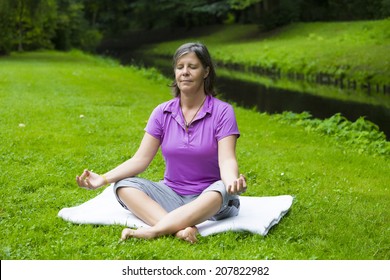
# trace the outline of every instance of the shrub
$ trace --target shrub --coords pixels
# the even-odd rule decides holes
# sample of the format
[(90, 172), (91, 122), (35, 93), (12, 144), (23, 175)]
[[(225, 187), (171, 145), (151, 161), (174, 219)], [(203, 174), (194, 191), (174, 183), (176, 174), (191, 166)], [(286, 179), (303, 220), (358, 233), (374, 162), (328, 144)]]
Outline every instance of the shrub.
[(96, 29), (90, 29), (86, 30), (81, 38), (80, 42), (80, 46), (82, 50), (89, 52), (95, 52), (96, 48), (100, 42), (103, 36), (102, 36), (101, 32)]
[(344, 144), (349, 146), (358, 153), (369, 153), (384, 156), (390, 156), (390, 143), (386, 139), (386, 135), (381, 131), (380, 131), (378, 126), (363, 117), (358, 118), (355, 122), (351, 122), (339, 113), (336, 114), (326, 120), (312, 119), (311, 113), (305, 112), (300, 114), (291, 112), (284, 112), (283, 114), (277, 115), (274, 117), (283, 122), (305, 127), (306, 131), (315, 131), (325, 135), (329, 135), (335, 138), (341, 146), (343, 142)]

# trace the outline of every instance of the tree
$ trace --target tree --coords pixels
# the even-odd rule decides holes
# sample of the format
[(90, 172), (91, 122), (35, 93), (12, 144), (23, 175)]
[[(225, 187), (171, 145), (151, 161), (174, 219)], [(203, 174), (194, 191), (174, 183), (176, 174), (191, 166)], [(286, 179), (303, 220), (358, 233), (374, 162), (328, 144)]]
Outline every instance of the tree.
[(12, 7), (15, 11), (14, 15), (15, 29), (17, 35), (16, 38), (19, 51), (23, 51), (25, 45), (28, 48), (45, 47), (50, 48), (52, 45), (50, 40), (54, 33), (57, 8), (56, 0), (17, 0), (12, 2)]
[(59, 50), (68, 50), (75, 46), (79, 46), (83, 31), (86, 27), (86, 22), (83, 11), (84, 7), (80, 0), (57, 0), (58, 11), (57, 14), (55, 34), (52, 38), (55, 48)]
[(132, 26), (138, 28), (155, 29), (169, 27), (181, 27), (190, 28), (194, 26), (199, 26), (221, 22), (229, 10), (229, 5), (227, 4), (227, 0), (194, 0), (190, 1), (172, 0), (136, 0), (131, 2), (131, 14)]
[(56, 14), (56, 0), (2, 0), (0, 3), (0, 25), (2, 32), (0, 36), (0, 52), (7, 53), (11, 51), (16, 44), (18, 51), (23, 51), (25, 48), (30, 49), (38, 47), (44, 47), (49, 48), (52, 46), (50, 40), (54, 33)]
[(14, 15), (14, 11), (15, 10), (11, 9), (12, 0), (3, 0), (5, 1), (0, 1), (0, 31), (1, 29), (0, 38), (0, 55), (2, 55), (10, 53), (12, 49), (13, 41), (13, 36), (14, 24), (13, 20), (15, 16)]
[(108, 33), (115, 33), (119, 31), (123, 31), (129, 29), (136, 16), (133, 11), (133, 6), (136, 1), (132, 0), (114, 0), (116, 1), (108, 0), (83, 0), (84, 4), (84, 12), (85, 18), (88, 22), (92, 28), (96, 28), (103, 32)]

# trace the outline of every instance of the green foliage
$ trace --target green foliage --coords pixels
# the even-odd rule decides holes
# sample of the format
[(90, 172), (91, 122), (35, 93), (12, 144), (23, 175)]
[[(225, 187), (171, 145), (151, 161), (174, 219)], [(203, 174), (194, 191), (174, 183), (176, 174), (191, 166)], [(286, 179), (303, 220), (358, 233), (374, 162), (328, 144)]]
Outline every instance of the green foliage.
[(94, 51), (96, 47), (100, 42), (102, 34), (96, 27), (90, 26), (84, 17), (84, 6), (82, 1), (78, 0), (41, 0), (37, 1), (25, 0), (19, 0), (15, 1), (5, 0), (0, 3), (0, 28), (4, 31), (0, 35), (0, 53), (8, 53), (14, 50), (22, 51), (25, 50), (48, 49), (55, 48), (61, 50), (69, 50), (72, 48), (79, 48), (88, 51)]
[(10, 12), (13, 16), (12, 21), (14, 25), (12, 31), (16, 33), (14, 39), (14, 44), (18, 46), (19, 51), (36, 49), (39, 48), (52, 48), (51, 38), (54, 36), (55, 21), (57, 9), (56, 0), (39, 0), (35, 1), (27, 0), (18, 0), (8, 7), (12, 10)]
[(390, 85), (390, 70), (388, 45), (390, 44), (390, 19), (376, 21), (339, 22), (325, 23), (295, 23), (270, 33), (259, 31), (256, 25), (231, 25), (216, 29), (203, 36), (194, 36), (189, 38), (156, 44), (151, 50), (155, 54), (169, 55), (174, 52), (175, 48), (182, 43), (188, 41), (200, 41), (206, 44), (212, 53), (213, 57), (221, 63), (227, 64), (232, 63), (241, 65), (245, 68), (256, 67), (267, 69), (280, 69), (282, 74), (295, 73), (301, 73), (307, 76), (323, 73), (334, 77), (343, 78), (345, 83), (349, 80), (354, 80), (359, 84), (365, 84), (369, 82), (373, 84)]
[[(306, 2), (303, 0), (281, 0), (276, 3), (278, 4), (274, 4), (268, 3), (271, 7), (260, 15), (256, 20), (262, 30), (268, 31), (276, 28), (293, 22), (297, 22), (302, 20), (303, 15), (306, 11), (302, 6), (302, 2)], [(318, 4), (314, 6), (321, 6)]]
[(390, 0), (382, 0), (382, 6), (381, 11), (382, 15), (384, 18), (389, 17), (390, 17)]
[[(170, 236), (152, 240), (130, 240), (118, 243), (122, 226), (100, 226), (72, 224), (57, 218), (60, 208), (78, 205), (96, 196), (100, 191), (87, 191), (76, 186), (75, 176), (85, 168), (91, 168), (97, 172), (105, 172), (127, 159), (136, 151), (149, 115), (156, 105), (171, 98), (168, 81), (155, 71), (122, 66), (114, 60), (93, 57), (74, 50), (69, 53), (49, 52), (19, 53), (0, 58), (0, 97), (2, 104), (0, 108), (0, 195), (2, 203), (0, 207), (0, 256), (2, 260), (45, 260), (49, 259), (74, 260), (153, 260), (202, 259), (206, 260), (317, 259), (366, 259), (386, 260), (390, 259), (389, 226), (389, 158), (365, 153), (357, 153), (355, 148), (341, 138), (336, 141), (335, 134), (325, 138), (321, 132), (308, 131), (272, 116), (234, 106), (241, 134), (237, 147), (240, 170), (247, 175), (249, 187), (246, 196), (264, 196), (290, 194), (296, 198), (288, 215), (264, 237), (246, 232), (237, 233), (231, 232), (199, 238), (199, 243), (191, 245)], [(157, 181), (163, 176), (164, 162), (159, 154), (142, 176)]]
[(84, 19), (83, 8), (83, 4), (76, 0), (57, 0), (58, 12), (56, 28), (56, 33), (52, 39), (56, 49), (59, 50), (69, 50), (73, 47), (80, 46), (80, 42), (83, 38), (83, 34), (82, 30), (87, 28), (87, 25)]
[(384, 19), (390, 16), (388, 9), (388, 0), (333, 0), (323, 1), (301, 0), (281, 0), (277, 1), (264, 0), (266, 8), (256, 20), (264, 30), (269, 30), (288, 24), (295, 22), (343, 21), (370, 20)]
[(350, 149), (360, 153), (365, 153), (373, 155), (379, 155), (387, 157), (390, 157), (390, 142), (386, 141), (386, 136), (383, 132), (379, 130), (378, 126), (362, 117), (358, 118), (355, 122), (351, 122), (339, 113), (325, 120), (312, 119), (310, 114), (306, 112), (300, 114), (289, 112), (284, 112), (283, 114), (275, 116), (275, 119), (283, 121), (281, 122), (302, 126), (308, 131), (314, 131), (326, 135), (331, 136), (335, 139), (336, 143), (342, 143), (342, 146), (348, 145)]
[(93, 51), (104, 35), (122, 34), (129, 30), (144, 30), (183, 27), (190, 29), (194, 27), (224, 23), (241, 22), (258, 24), (268, 30), (293, 22), (304, 21), (334, 20), (381, 19), (389, 16), (389, 0), (380, 0), (324, 1), (320, 3), (309, 0), (281, 0), (277, 1), (263, 0), (196, 0), (192, 1), (170, 0), (163, 1), (155, 0), (17, 0), (2, 0), (0, 4), (0, 27), (2, 31), (0, 35), (0, 53), (8, 53), (12, 50), (33, 50), (42, 48), (49, 49), (54, 47), (59, 50), (69, 50), (73, 48), (80, 48), (84, 50)]
[(243, 10), (250, 7), (251, 6), (258, 3), (262, 1), (263, 0), (229, 0), (227, 1), (230, 6), (233, 10)]
[(85, 51), (94, 53), (95, 52), (97, 47), (101, 41), (101, 40), (103, 36), (97, 29), (88, 29), (83, 32), (83, 36), (80, 40), (79, 45), (81, 49)]
[(1, 32), (0, 37), (0, 56), (4, 54), (7, 54), (11, 52), (13, 44), (13, 13), (9, 6), (11, 5), (10, 1), (0, 1), (0, 28)]
[(144, 29), (157, 29), (169, 27), (177, 27), (177, 26), (189, 28), (196, 26), (203, 26), (209, 24), (214, 24), (220, 22), (226, 17), (229, 7), (226, 1), (207, 1), (203, 0), (187, 1), (175, 0), (165, 1), (151, 0), (153, 1), (137, 0), (131, 4), (131, 16), (130, 21), (133, 27)]

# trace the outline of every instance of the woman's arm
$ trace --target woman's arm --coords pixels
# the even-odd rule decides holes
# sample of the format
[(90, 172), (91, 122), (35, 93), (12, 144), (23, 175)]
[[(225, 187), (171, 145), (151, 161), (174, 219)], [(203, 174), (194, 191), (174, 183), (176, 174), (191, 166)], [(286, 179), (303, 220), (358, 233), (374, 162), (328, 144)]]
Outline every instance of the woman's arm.
[(225, 185), (229, 194), (240, 194), (246, 191), (246, 182), (245, 177), (241, 174), (239, 177), (238, 172), (238, 167), (235, 150), (236, 146), (237, 136), (232, 135), (226, 137), (222, 139), (218, 142), (218, 158), (220, 170), (221, 178)]
[(149, 165), (153, 159), (157, 152), (160, 145), (160, 141), (156, 138), (147, 133), (145, 133), (143, 138), (137, 151), (131, 158), (110, 171), (104, 175), (100, 175), (92, 172), (88, 170), (84, 170), (83, 174), (81, 176), (77, 176), (76, 180), (79, 186), (90, 189), (95, 189), (109, 183), (118, 181), (125, 178), (135, 176), (143, 172)]

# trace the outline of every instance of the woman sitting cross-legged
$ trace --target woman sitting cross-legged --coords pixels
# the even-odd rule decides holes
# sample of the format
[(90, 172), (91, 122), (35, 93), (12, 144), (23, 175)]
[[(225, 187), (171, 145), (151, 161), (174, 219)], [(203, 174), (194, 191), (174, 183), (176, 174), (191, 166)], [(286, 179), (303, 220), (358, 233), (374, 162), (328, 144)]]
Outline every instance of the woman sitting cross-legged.
[[(239, 174), (236, 156), (236, 141), (240, 134), (232, 105), (215, 98), (214, 84), (216, 75), (212, 60), (206, 47), (199, 43), (188, 43), (179, 47), (174, 56), (173, 61), (175, 79), (172, 84), (174, 98), (157, 106), (153, 111), (146, 126), (144, 136), (136, 153), (128, 160), (103, 175), (87, 170), (75, 178), (79, 186), (90, 189), (95, 189), (115, 181), (114, 190), (119, 203), (151, 227), (134, 229), (125, 228), (120, 237), (124, 240), (131, 237), (149, 239), (172, 234), (183, 240), (193, 243), (197, 241), (197, 224), (207, 220), (218, 220), (238, 215), (240, 205), (239, 195), (247, 189), (245, 176)], [(166, 167), (163, 181), (155, 182), (137, 176), (148, 167), (160, 147), (165, 161)]]

